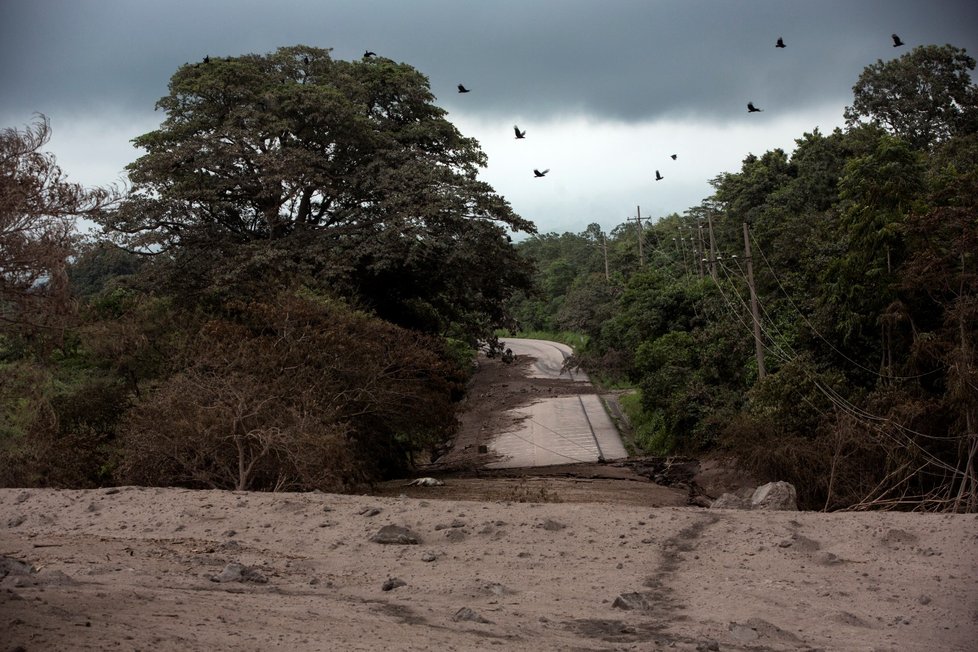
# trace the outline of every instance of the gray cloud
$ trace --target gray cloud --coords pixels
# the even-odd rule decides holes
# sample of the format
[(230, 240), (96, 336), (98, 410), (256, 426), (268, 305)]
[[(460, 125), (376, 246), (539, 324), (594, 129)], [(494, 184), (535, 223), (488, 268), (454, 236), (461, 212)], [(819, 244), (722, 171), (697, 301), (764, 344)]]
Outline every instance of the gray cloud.
[[(536, 111), (542, 113), (581, 112), (629, 121), (687, 114), (723, 117), (740, 110), (748, 98), (784, 111), (837, 96), (844, 100), (863, 66), (894, 55), (888, 35), (898, 31), (909, 45), (946, 42), (965, 47), (978, 46), (978, 4), (967, 0), (922, 3), (915, 1), (728, 2), (699, 0), (666, 1), (461, 2), (445, 0), (258, 3), (230, 0), (152, 3), (127, 0), (6, 0), (0, 14), (5, 33), (0, 45), (4, 67), (0, 77), (3, 93), (2, 112), (43, 110), (68, 104), (97, 105), (105, 101), (144, 109), (165, 93), (168, 78), (179, 64), (205, 56), (266, 52), (295, 43), (331, 47), (338, 58), (356, 58), (366, 49), (412, 64), (430, 77), (434, 91), (450, 106), (457, 103), (453, 86), (462, 81), (475, 91), (465, 99), (490, 112)], [(789, 44), (783, 51), (773, 47), (779, 35)]]
[[(471, 133), (478, 138), (495, 138), (495, 129), (508, 131), (517, 117), (536, 130), (576, 117), (638, 128), (651, 122), (690, 123), (725, 129), (799, 115), (798, 136), (816, 125), (803, 122), (812, 110), (836, 105), (838, 117), (851, 98), (851, 88), (864, 66), (902, 54), (918, 44), (949, 43), (978, 52), (978, 4), (970, 0), (822, 0), (815, 2), (780, 0), (580, 0), (471, 2), (459, 0), (296, 0), (273, 3), (255, 0), (5, 0), (0, 3), (0, 126), (20, 126), (36, 111), (52, 118), (56, 136), (61, 125), (109, 114), (130, 125), (152, 123), (154, 103), (167, 92), (167, 81), (179, 65), (204, 57), (262, 53), (296, 43), (333, 48), (334, 57), (354, 60), (366, 49), (412, 65), (428, 76), (438, 100), (454, 116), (492, 125), (493, 133)], [(591, 178), (595, 196), (622, 195), (623, 211), (649, 188), (620, 192), (620, 186), (606, 182), (599, 165)], [(783, 130), (776, 138), (758, 138), (750, 148), (757, 153), (784, 142)], [(532, 189), (496, 187), (503, 195), (526, 196), (540, 192), (538, 183)], [(908, 46), (896, 51), (889, 40), (892, 32), (900, 33)], [(767, 112), (748, 117), (744, 107), (751, 99)], [(543, 203), (515, 208), (544, 216), (548, 210)], [(566, 209), (559, 219), (587, 223), (587, 216), (568, 216)], [(454, 86), (462, 81), (473, 92), (458, 96)], [(97, 141), (79, 156), (98, 156)], [(667, 210), (682, 210), (693, 203), (669, 203)], [(789, 46), (781, 51), (773, 46), (780, 35)], [(702, 160), (699, 169), (720, 172)], [(656, 193), (668, 193), (665, 183), (655, 186)], [(581, 148), (593, 146), (582, 133)]]

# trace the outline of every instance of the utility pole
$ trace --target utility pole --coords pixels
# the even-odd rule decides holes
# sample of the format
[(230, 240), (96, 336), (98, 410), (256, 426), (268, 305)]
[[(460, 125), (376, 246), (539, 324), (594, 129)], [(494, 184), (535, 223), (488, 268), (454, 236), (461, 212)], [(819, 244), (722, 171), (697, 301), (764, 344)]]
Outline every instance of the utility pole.
[(604, 267), (605, 271), (606, 281), (610, 282), (610, 277), (608, 260), (607, 247), (607, 242), (605, 234), (602, 231), (602, 246), (604, 258)]
[(756, 290), (754, 282), (748, 223), (744, 222), (743, 227), (747, 273), (747, 278), (749, 287), (753, 320), (753, 327), (755, 343), (755, 348), (758, 370), (758, 380), (763, 379), (766, 374), (764, 359), (764, 355), (763, 342), (761, 338), (761, 327), (758, 302)]
[(709, 267), (711, 276), (715, 282), (717, 280), (717, 270), (716, 266), (717, 258), (717, 253), (713, 227), (712, 220), (712, 210), (707, 209), (707, 214), (708, 226), (709, 232), (710, 250)]
[(697, 225), (697, 228), (699, 240), (699, 246), (696, 254), (696, 258), (698, 266), (699, 279), (703, 280), (704, 274), (705, 248), (703, 236), (703, 226), (700, 221)]
[(650, 217), (642, 217), (640, 214), (640, 207), (637, 205), (636, 218), (627, 218), (629, 221), (633, 219), (637, 222), (638, 236), (638, 242), (640, 265), (644, 267), (644, 262), (643, 243), (644, 235), (642, 227), (642, 220), (650, 220)]

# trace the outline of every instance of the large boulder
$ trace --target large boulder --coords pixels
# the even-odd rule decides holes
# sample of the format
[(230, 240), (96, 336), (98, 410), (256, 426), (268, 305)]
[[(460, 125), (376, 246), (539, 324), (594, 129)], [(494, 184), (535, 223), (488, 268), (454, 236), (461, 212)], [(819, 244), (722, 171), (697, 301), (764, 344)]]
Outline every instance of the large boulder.
[(782, 481), (777, 481), (760, 486), (754, 492), (751, 498), (751, 508), (757, 510), (780, 511), (798, 511), (796, 490), (792, 484)]

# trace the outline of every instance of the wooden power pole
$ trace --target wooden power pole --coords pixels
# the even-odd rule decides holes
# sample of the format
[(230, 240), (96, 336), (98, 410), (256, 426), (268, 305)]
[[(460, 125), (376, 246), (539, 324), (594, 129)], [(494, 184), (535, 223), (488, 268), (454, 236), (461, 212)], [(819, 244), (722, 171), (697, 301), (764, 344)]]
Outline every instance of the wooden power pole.
[(635, 219), (638, 231), (638, 242), (640, 265), (644, 267), (644, 258), (643, 247), (644, 233), (642, 227), (642, 220), (649, 220), (649, 217), (641, 217), (640, 212), (640, 207), (637, 205), (636, 218), (627, 218), (628, 220)]
[(754, 282), (748, 224), (744, 222), (743, 227), (747, 273), (747, 277), (750, 294), (756, 357), (758, 369), (758, 380), (763, 379), (766, 374), (764, 359), (764, 352), (763, 343), (761, 335), (761, 326), (757, 296), (756, 290)]

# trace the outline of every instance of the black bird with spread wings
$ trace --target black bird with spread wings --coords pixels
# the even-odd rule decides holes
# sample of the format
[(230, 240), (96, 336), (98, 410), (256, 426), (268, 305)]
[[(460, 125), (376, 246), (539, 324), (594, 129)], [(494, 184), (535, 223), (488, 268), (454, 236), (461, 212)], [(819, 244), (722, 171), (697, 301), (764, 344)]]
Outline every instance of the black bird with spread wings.
[(782, 37), (778, 37), (775, 48), (785, 48), (786, 46), (784, 42)]
[(366, 49), (363, 55), (363, 58), (368, 58), (376, 56), (375, 52)]
[(900, 38), (897, 34), (893, 33), (891, 36), (893, 40), (893, 47), (899, 47), (905, 45), (905, 44)]
[(673, 154), (669, 157), (673, 160), (676, 160), (677, 158), (677, 154)]
[(756, 108), (753, 103), (754, 102), (748, 102), (747, 107), (749, 113), (757, 112), (761, 112), (764, 110), (762, 109)]
[(655, 179), (657, 182), (665, 178), (660, 174), (659, 170), (656, 170), (656, 174)]
[(537, 178), (541, 178), (545, 176), (549, 171), (549, 169), (546, 169), (542, 171), (535, 169), (533, 171), (535, 177)]
[(464, 86), (464, 85), (460, 83), (457, 87), (459, 93), (467, 93), (471, 91)]
[(524, 139), (526, 134), (526, 130), (521, 131), (518, 126), (514, 125), (515, 137), (517, 139)]

